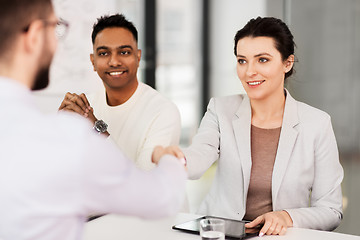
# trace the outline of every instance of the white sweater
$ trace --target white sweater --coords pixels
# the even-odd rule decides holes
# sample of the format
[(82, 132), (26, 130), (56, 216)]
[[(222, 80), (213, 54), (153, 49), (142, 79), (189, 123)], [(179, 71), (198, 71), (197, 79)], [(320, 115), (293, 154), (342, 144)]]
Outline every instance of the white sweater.
[(181, 128), (180, 114), (176, 105), (164, 97), (158, 92), (146, 84), (140, 82), (135, 92), (128, 101), (118, 106), (109, 106), (107, 103), (105, 90), (102, 90), (95, 95), (89, 98), (90, 103), (94, 110), (95, 116), (108, 124), (108, 131), (110, 135), (110, 139), (116, 143), (126, 156), (135, 161), (136, 165), (142, 169), (150, 170), (155, 166), (151, 161), (151, 156), (153, 149), (156, 145), (178, 145), (180, 136)]

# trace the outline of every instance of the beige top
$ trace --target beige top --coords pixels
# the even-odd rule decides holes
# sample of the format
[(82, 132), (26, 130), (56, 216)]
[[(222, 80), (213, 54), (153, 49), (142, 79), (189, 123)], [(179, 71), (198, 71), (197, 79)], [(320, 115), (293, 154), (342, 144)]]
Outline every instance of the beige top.
[(281, 127), (273, 129), (263, 129), (252, 125), (251, 128), (251, 148), (252, 164), (250, 180), (247, 197), (246, 206), (246, 211), (244, 219), (248, 220), (252, 220), (261, 215), (272, 210), (272, 194), (271, 192), (272, 174), (280, 135)]

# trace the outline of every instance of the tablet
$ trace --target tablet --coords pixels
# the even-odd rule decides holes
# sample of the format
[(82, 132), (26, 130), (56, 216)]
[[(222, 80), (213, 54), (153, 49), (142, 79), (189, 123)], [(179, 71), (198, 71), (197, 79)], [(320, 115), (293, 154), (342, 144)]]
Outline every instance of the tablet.
[(244, 238), (258, 235), (260, 228), (249, 229), (245, 228), (245, 223), (249, 222), (247, 221), (240, 221), (236, 220), (217, 217), (209, 216), (204, 216), (199, 218), (182, 223), (174, 225), (172, 228), (173, 229), (182, 231), (195, 234), (199, 234), (199, 223), (201, 219), (213, 218), (222, 219), (225, 221), (225, 236), (229, 239), (244, 239)]

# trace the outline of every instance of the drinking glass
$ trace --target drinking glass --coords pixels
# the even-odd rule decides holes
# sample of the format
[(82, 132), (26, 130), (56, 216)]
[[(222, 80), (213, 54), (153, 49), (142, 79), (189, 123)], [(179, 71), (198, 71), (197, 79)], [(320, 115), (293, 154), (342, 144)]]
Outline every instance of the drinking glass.
[(213, 218), (205, 218), (207, 219), (202, 219), (200, 222), (200, 235), (202, 240), (225, 240), (225, 221), (221, 219)]

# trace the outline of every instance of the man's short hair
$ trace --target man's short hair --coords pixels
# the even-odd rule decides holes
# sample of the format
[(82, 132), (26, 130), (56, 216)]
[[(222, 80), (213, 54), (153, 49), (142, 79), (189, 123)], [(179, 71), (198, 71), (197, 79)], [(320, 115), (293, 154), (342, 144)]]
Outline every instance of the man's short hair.
[(15, 40), (16, 36), (26, 29), (33, 20), (40, 19), (44, 19), (48, 18), (50, 14), (53, 9), (52, 5), (51, 0), (0, 0), (0, 57), (4, 55), (5, 51), (11, 48), (11, 43)]
[(106, 15), (103, 16), (97, 19), (97, 21), (93, 26), (92, 39), (92, 43), (94, 44), (97, 34), (106, 28), (118, 27), (127, 29), (131, 32), (137, 43), (138, 41), (138, 34), (137, 30), (133, 24), (133, 23), (127, 20), (123, 14), (115, 14), (110, 16)]

